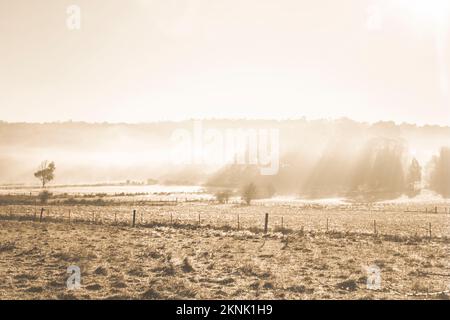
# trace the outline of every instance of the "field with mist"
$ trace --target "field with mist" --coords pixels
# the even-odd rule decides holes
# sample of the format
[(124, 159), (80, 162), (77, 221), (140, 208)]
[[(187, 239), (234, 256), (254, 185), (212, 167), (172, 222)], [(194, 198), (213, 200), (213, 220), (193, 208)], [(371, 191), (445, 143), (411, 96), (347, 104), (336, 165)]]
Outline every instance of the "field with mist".
[[(389, 197), (397, 197), (414, 158), (422, 169), (423, 177), (428, 179), (434, 165), (433, 157), (438, 155), (442, 147), (450, 147), (450, 128), (438, 126), (418, 126), (411, 124), (396, 124), (392, 122), (380, 122), (372, 124), (344, 119), (337, 120), (208, 120), (200, 121), (162, 122), (135, 124), (121, 124), (70, 122), (50, 123), (12, 123), (0, 122), (0, 184), (28, 185), (37, 183), (32, 173), (43, 160), (55, 161), (57, 169), (53, 185), (113, 183), (130, 181), (149, 182), (170, 185), (203, 185), (236, 189), (246, 183), (253, 182), (259, 185), (261, 190), (270, 189), (278, 194), (301, 195), (311, 197), (349, 196), (358, 191), (370, 188)], [(173, 134), (182, 130), (191, 132), (192, 144), (196, 138), (201, 140), (201, 150), (207, 157), (224, 151), (224, 142), (208, 138), (206, 134), (210, 129), (223, 134), (241, 131), (247, 133), (261, 128), (279, 130), (279, 144), (272, 162), (276, 162), (278, 170), (275, 175), (261, 176), (258, 167), (249, 163), (245, 154), (246, 165), (233, 165), (225, 156), (216, 163), (197, 163), (192, 160), (174, 164), (174, 150), (178, 146)], [(381, 174), (383, 181), (374, 181), (372, 177)], [(198, 151), (192, 149), (187, 152), (189, 156)], [(194, 134), (197, 129), (201, 133), (198, 138)], [(244, 143), (248, 143), (249, 136), (244, 136)]]
[[(271, 175), (261, 174), (261, 163), (194, 163), (175, 164), (170, 161), (174, 130), (192, 130), (193, 121), (144, 124), (94, 124), (82, 123), (18, 124), (0, 123), (0, 277), (5, 280), (0, 285), (0, 299), (364, 299), (449, 299), (450, 201), (450, 128), (381, 122), (373, 124), (361, 123), (346, 119), (309, 121), (301, 119), (281, 121), (255, 121), (209, 120), (202, 123), (203, 127), (218, 130), (262, 128), (279, 130), (279, 145), (271, 145), (270, 167), (277, 170)], [(80, 268), (81, 286), (75, 289), (68, 287), (68, 268)], [(248, 142), (244, 156), (245, 161), (250, 159)], [(205, 150), (215, 153), (205, 138)]]

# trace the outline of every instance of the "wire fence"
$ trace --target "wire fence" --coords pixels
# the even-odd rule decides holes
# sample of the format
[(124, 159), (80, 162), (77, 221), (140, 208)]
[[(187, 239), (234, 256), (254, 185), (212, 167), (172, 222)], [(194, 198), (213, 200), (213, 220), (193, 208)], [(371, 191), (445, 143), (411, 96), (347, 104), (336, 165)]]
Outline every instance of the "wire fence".
[(144, 227), (159, 225), (195, 228), (200, 227), (227, 230), (246, 230), (254, 232), (260, 232), (303, 233), (308, 232), (338, 234), (336, 233), (374, 235), (402, 239), (413, 237), (420, 239), (442, 239), (447, 240), (450, 235), (450, 215), (446, 207), (430, 207), (429, 210), (405, 208), (394, 211), (386, 209), (382, 210), (368, 210), (353, 207), (346, 210), (339, 207), (322, 208), (318, 209), (314, 208), (276, 205), (270, 206), (265, 205), (243, 206), (234, 204), (228, 205), (220, 205), (204, 203), (179, 203), (173, 206), (143, 205), (93, 206), (76, 206), (48, 205), (43, 207), (35, 205), (8, 205), (0, 206), (0, 220), (25, 220), (39, 222), (83, 223), (106, 225), (114, 225)]

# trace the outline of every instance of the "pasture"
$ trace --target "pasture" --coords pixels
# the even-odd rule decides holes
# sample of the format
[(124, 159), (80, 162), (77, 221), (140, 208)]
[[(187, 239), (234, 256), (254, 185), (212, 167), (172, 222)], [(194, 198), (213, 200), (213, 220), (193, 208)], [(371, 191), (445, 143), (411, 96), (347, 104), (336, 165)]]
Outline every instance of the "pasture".
[[(450, 216), (445, 205), (406, 207), (402, 205), (302, 206), (283, 204), (257, 204), (250, 206), (204, 202), (188, 202), (175, 205), (62, 206), (58, 205), (46, 206), (40, 223), (40, 206), (0, 206), (0, 277), (5, 280), (0, 284), (0, 299), (56, 298), (61, 299), (167, 299), (191, 298), (230, 299), (448, 299), (450, 270), (449, 257)], [(69, 290), (66, 286), (67, 268), (76, 264), (81, 270), (81, 289)], [(374, 265), (380, 269), (381, 287), (375, 291), (367, 287), (368, 267)], [(268, 229), (264, 234), (265, 212), (269, 214)], [(136, 210), (134, 227), (132, 227), (133, 210)]]

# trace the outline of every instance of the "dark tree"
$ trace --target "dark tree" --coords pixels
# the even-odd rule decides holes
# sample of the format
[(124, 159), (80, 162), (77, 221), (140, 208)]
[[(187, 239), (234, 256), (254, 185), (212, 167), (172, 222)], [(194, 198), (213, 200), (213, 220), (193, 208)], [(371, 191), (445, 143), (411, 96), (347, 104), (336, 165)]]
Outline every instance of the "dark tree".
[(229, 199), (231, 195), (231, 191), (229, 190), (224, 190), (217, 192), (215, 195), (218, 202), (222, 204), (224, 203), (228, 203)]
[(409, 167), (406, 178), (406, 187), (408, 196), (413, 196), (417, 195), (420, 191), (420, 185), (422, 174), (422, 168), (419, 163), (415, 158), (413, 158)]
[(42, 190), (44, 191), (40, 192), (38, 196), (40, 201), (42, 204), (46, 204), (51, 196), (52, 196), (52, 194), (46, 190)]
[(370, 200), (385, 199), (393, 198), (397, 197), (403, 193), (405, 189), (405, 182), (404, 171), (402, 163), (402, 159), (405, 151), (402, 141), (388, 139), (378, 138), (368, 142), (355, 168), (353, 179), (353, 189), (359, 194)]
[(257, 193), (255, 192), (257, 191), (256, 187), (254, 183), (251, 183), (243, 187), (241, 198), (245, 201), (246, 205), (250, 205), (251, 201), (255, 198)]
[(440, 155), (433, 157), (432, 162), (432, 167), (433, 167), (430, 178), (430, 189), (440, 194), (445, 198), (450, 198), (450, 148), (446, 147), (440, 149)]

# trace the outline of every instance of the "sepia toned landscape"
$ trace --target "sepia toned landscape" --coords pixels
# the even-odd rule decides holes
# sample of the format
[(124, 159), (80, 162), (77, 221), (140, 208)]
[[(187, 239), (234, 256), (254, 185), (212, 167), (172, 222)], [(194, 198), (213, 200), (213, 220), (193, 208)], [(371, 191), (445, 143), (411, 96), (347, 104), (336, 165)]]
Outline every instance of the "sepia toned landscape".
[(351, 300), (448, 300), (450, 296), (450, 43), (450, 6), (448, 0), (355, 0), (343, 1), (195, 0), (67, 1), (46, 0), (39, 4), (18, 0), (11, 4), (0, 0), (0, 280), (0, 300)]
[[(102, 196), (103, 205), (97, 206), (95, 197), (90, 205), (46, 205), (41, 218), (41, 205), (3, 205), (0, 211), (2, 275), (7, 281), (1, 286), (1, 298), (6, 299), (447, 299), (449, 292), (448, 284), (450, 229), (450, 201), (418, 203), (356, 203), (277, 201), (259, 200), (249, 206), (235, 199), (229, 204), (221, 204), (214, 200), (160, 200), (161, 196), (143, 200), (143, 196), (116, 196), (110, 198)], [(71, 264), (81, 268), (82, 284), (80, 289), (68, 290), (66, 286), (68, 275), (66, 269)], [(374, 291), (367, 286), (368, 269), (374, 265), (380, 268), (382, 276), (382, 287)], [(267, 233), (265, 229), (265, 213), (269, 213)], [(133, 227), (133, 209), (136, 213)], [(73, 200), (86, 200), (85, 196)]]
[[(409, 213), (390, 211), (370, 213), (366, 211), (342, 212), (337, 209), (320, 210), (274, 207), (237, 208), (232, 206), (181, 205), (181, 207), (160, 210), (143, 207), (145, 219), (133, 229), (127, 222), (131, 216), (122, 210), (118, 223), (103, 221), (108, 210), (96, 207), (77, 209), (76, 221), (68, 222), (67, 208), (56, 207), (52, 217), (42, 223), (2, 213), (1, 236), (2, 276), (6, 280), (1, 287), (1, 299), (259, 299), (448, 299), (448, 285), (449, 219), (446, 213)], [(82, 277), (82, 289), (68, 291), (65, 282), (67, 278), (66, 267), (71, 264), (80, 265)], [(374, 264), (382, 270), (382, 288), (378, 290), (367, 289), (367, 268)], [(264, 211), (271, 212), (272, 227), (267, 235), (262, 233)], [(200, 225), (186, 212), (202, 212)], [(223, 212), (232, 212), (241, 216), (241, 229), (230, 215)], [(429, 220), (435, 228), (430, 239), (427, 228)], [(98, 213), (97, 221), (90, 220), (90, 212)], [(378, 220), (377, 233), (373, 232), (373, 219)], [(325, 217), (330, 218), (329, 229), (327, 233)], [(285, 228), (280, 225), (280, 217), (285, 217)], [(175, 219), (170, 222), (171, 213)]]

